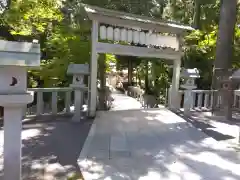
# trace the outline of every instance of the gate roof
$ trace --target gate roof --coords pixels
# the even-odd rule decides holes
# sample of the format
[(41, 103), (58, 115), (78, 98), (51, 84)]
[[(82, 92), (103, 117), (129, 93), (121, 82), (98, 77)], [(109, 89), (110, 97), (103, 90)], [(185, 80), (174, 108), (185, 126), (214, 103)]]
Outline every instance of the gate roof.
[(95, 20), (101, 23), (103, 23), (117, 26), (121, 26), (129, 28), (140, 28), (143, 30), (150, 30), (165, 33), (180, 34), (186, 31), (191, 31), (195, 29), (190, 26), (189, 26), (177, 23), (164, 21), (144, 16), (141, 16), (133, 14), (117, 11), (107, 9), (94, 6), (86, 5), (84, 5), (84, 8), (87, 13), (90, 20)]

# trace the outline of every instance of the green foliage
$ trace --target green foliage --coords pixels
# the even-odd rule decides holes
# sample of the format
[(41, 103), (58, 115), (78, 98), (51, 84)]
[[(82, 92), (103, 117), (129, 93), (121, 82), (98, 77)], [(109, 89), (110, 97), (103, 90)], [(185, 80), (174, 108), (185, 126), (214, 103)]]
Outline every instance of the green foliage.
[(10, 30), (13, 35), (36, 35), (43, 32), (55, 21), (61, 21), (62, 18), (59, 7), (60, 7), (60, 0), (39, 0), (41, 1), (35, 0), (12, 0), (10, 8), (5, 12), (2, 18), (2, 20), (12, 29)]
[(115, 55), (111, 54), (106, 54), (105, 58), (106, 68), (106, 72), (110, 72), (111, 70), (111, 64), (116, 64), (116, 59)]
[[(194, 8), (194, 4), (197, 0), (103, 0), (99, 1), (95, 0), (32, 0), (12, 0), (10, 6), (0, 18), (0, 39), (28, 40), (37, 39), (41, 42), (42, 54), (41, 71), (29, 71), (29, 82), (30, 86), (38, 86), (40, 81), (44, 82), (42, 86), (48, 87), (53, 86), (68, 86), (71, 78), (65, 74), (69, 63), (89, 63), (91, 52), (91, 45), (90, 41), (91, 31), (91, 23), (86, 20), (86, 15), (82, 8), (81, 3), (89, 4), (111, 9), (168, 20), (189, 24), (193, 24)], [(185, 54), (183, 58), (183, 65), (188, 68), (199, 68), (202, 77), (198, 83), (200, 88), (210, 88), (212, 67), (215, 56), (220, 4), (220, 0), (198, 0), (200, 4), (200, 18), (199, 16), (200, 29), (193, 32), (185, 37), (185, 47), (184, 45)], [(156, 90), (163, 92), (171, 80), (169, 75), (171, 70), (164, 60), (149, 59), (136, 57), (116, 56), (108, 54), (104, 57), (107, 65), (106, 71), (110, 71), (110, 64), (117, 62), (119, 69), (127, 68), (129, 59), (133, 62), (133, 66), (137, 71), (140, 78), (144, 79), (145, 73), (145, 61), (147, 60), (153, 63), (148, 70), (151, 71), (149, 78)], [(233, 67), (240, 67), (240, 30), (236, 27), (236, 36), (234, 46), (234, 54)], [(240, 23), (239, 15), (240, 11), (238, 13), (238, 23)]]
[(48, 39), (46, 46), (47, 60), (42, 60), (42, 64), (41, 77), (44, 81), (44, 84), (47, 88), (53, 84), (53, 86), (58, 86), (62, 85), (63, 86), (67, 84), (63, 83), (69, 79), (66, 75), (67, 68), (70, 62), (71, 63), (84, 64), (89, 62), (90, 56), (90, 42), (82, 39), (83, 38), (79, 35), (81, 30), (77, 31), (73, 31), (73, 29), (64, 27), (63, 25), (58, 25), (52, 32)]

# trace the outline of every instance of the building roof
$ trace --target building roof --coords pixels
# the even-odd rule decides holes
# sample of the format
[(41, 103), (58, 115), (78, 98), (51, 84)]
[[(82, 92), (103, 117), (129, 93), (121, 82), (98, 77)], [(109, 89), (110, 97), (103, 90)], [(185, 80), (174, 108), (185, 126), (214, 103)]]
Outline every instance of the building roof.
[(159, 20), (153, 18), (142, 16), (137, 15), (123, 12), (106, 9), (94, 6), (86, 5), (84, 5), (84, 8), (87, 13), (90, 20), (96, 20), (101, 23), (104, 23), (118, 26), (122, 26), (132, 28), (140, 28), (146, 30), (154, 30), (160, 32), (167, 33), (180, 34), (186, 31), (191, 31), (195, 29), (190, 26), (188, 26), (181, 24)]

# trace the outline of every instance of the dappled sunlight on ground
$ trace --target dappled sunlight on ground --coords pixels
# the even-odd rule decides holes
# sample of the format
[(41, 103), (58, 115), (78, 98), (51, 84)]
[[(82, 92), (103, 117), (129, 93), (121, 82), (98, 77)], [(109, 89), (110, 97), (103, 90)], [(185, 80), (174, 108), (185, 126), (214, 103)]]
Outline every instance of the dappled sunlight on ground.
[[(55, 121), (53, 118), (50, 122), (48, 121), (31, 121), (23, 125), (22, 136), (22, 180), (45, 180), (66, 179), (70, 176), (77, 174), (81, 174), (79, 168), (77, 164), (77, 160), (79, 156), (82, 147), (92, 122), (78, 123), (71, 123), (69, 118), (61, 119), (61, 120), (55, 117)], [(1, 147), (1, 159), (0, 157), (1, 173), (3, 170), (3, 150)], [(3, 145), (3, 129), (0, 132), (0, 137), (1, 139), (0, 144)], [(0, 179), (2, 179), (1, 175)]]
[(41, 134), (41, 130), (39, 129), (28, 129), (22, 132), (22, 140), (27, 140), (40, 135)]
[(94, 122), (95, 126), (94, 131), (88, 139), (87, 151), (79, 157), (78, 163), (85, 179), (90, 180), (98, 179), (105, 180), (165, 180), (236, 180), (240, 179), (240, 154), (230, 147), (225, 143), (219, 142), (203, 133), (200, 128), (195, 128), (193, 124), (187, 122), (175, 114), (166, 109), (156, 109), (154, 110), (139, 110), (119, 111), (102, 113)]

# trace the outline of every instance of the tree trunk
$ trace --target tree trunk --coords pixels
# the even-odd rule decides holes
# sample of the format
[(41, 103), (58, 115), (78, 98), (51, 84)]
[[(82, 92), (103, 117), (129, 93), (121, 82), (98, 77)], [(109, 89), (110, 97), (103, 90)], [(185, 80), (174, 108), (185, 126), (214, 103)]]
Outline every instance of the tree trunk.
[[(213, 80), (213, 89), (219, 90), (221, 87), (221, 82), (218, 82), (225, 78), (229, 79), (229, 75), (228, 70), (232, 68), (233, 47), (235, 27), (237, 11), (237, 0), (222, 0), (221, 3), (220, 19), (219, 26), (218, 38), (217, 42), (216, 55), (216, 59), (214, 63)], [(231, 119), (232, 117), (232, 107), (231, 109), (232, 103), (232, 98), (229, 99), (229, 93), (224, 93), (223, 96), (223, 106), (226, 111), (223, 113), (225, 114), (227, 119)], [(217, 102), (217, 95), (214, 95), (213, 102), (213, 112), (216, 108)]]
[(177, 0), (170, 0), (170, 6), (172, 19), (175, 19), (177, 15), (176, 14), (177, 10), (176, 6), (177, 8), (176, 1)]
[(201, 11), (201, 7), (200, 0), (194, 0), (194, 18), (193, 22), (194, 24), (194, 28), (199, 29), (200, 27), (200, 21)]

